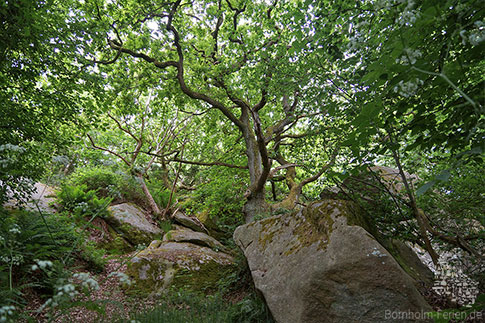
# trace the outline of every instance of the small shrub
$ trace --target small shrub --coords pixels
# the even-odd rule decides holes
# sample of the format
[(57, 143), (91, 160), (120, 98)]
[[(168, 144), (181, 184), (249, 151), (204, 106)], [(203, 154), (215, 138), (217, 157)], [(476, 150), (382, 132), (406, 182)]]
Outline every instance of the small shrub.
[(64, 185), (58, 193), (58, 202), (61, 207), (61, 211), (68, 211), (75, 218), (79, 220), (85, 218), (90, 218), (94, 216), (98, 216), (103, 217), (108, 215), (107, 208), (111, 202), (111, 198), (98, 198), (94, 190), (88, 190), (86, 185), (82, 184), (83, 185)]
[(95, 191), (96, 195), (101, 198), (111, 197), (115, 202), (130, 201), (143, 205), (145, 202), (145, 198), (140, 186), (136, 179), (131, 175), (118, 171), (115, 172), (108, 168), (97, 166), (99, 167), (80, 168), (70, 175), (66, 183), (74, 186), (77, 185), (86, 185), (86, 190), (91, 191)]
[(88, 241), (82, 245), (79, 257), (86, 262), (88, 266), (87, 269), (92, 271), (101, 272), (104, 268), (107, 262), (105, 258), (106, 250), (97, 246), (96, 242), (92, 241)]
[(173, 226), (171, 221), (170, 220), (166, 220), (164, 221), (160, 221), (158, 222), (159, 226), (165, 234), (169, 232), (169, 231), (173, 229)]
[[(218, 176), (205, 183), (197, 186), (195, 191), (192, 192), (190, 198), (186, 199), (181, 205), (188, 213), (197, 214), (206, 213), (211, 220), (214, 221), (218, 228), (232, 233), (237, 226), (244, 223), (242, 211), (245, 199), (243, 198), (244, 188), (243, 179), (232, 173), (225, 170), (218, 173)], [(231, 180), (231, 178), (237, 178), (240, 180)]]
[[(152, 178), (146, 183), (149, 190), (152, 195), (152, 196), (157, 204), (158, 205), (163, 208), (166, 208), (169, 202), (171, 191), (165, 187), (164, 186), (162, 181), (155, 179)], [(172, 199), (172, 205), (176, 198), (175, 193)]]
[(100, 197), (104, 197), (121, 198), (120, 188), (121, 190), (122, 175), (114, 172), (106, 168), (96, 167), (89, 168), (81, 168), (76, 170), (69, 178), (68, 183), (73, 185), (86, 186), (87, 191), (94, 191)]

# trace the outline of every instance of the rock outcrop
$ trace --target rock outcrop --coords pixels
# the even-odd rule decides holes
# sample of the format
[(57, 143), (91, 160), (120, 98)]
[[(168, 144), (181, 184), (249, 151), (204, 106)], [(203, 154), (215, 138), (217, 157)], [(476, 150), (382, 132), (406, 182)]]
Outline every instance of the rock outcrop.
[(326, 200), (314, 203), (302, 210), (292, 214), (284, 214), (241, 226), (234, 232), (234, 239), (246, 256), (256, 288), (262, 292), (271, 311), (277, 322), (373, 322), (392, 322), (391, 313), (420, 313), (432, 310), (415, 287), (414, 281), (383, 246), (371, 235), (372, 230), (350, 201)]
[(209, 214), (209, 211), (203, 211), (195, 214), (195, 215), (200, 222), (207, 230), (209, 235), (217, 239), (225, 238), (229, 238), (228, 233), (219, 226), (218, 223), (219, 218), (217, 216), (213, 216)]
[(144, 294), (159, 294), (170, 287), (183, 287), (190, 290), (208, 291), (217, 289), (217, 282), (229, 272), (234, 269), (234, 261), (233, 257), (224, 253), (213, 250), (207, 247), (185, 242), (171, 242), (156, 240), (151, 243), (149, 247), (137, 254), (128, 264), (127, 273), (135, 282), (134, 286), (139, 293)]
[(178, 229), (168, 231), (164, 236), (162, 241), (183, 242), (187, 242), (192, 243), (198, 245), (205, 246), (217, 251), (221, 250), (222, 251), (227, 249), (218, 241), (212, 237), (204, 233), (191, 230), (187, 228), (181, 227), (176, 228)]
[(202, 232), (206, 232), (206, 231), (203, 225), (197, 218), (198, 217), (192, 217), (180, 211), (176, 211), (172, 216), (174, 221), (182, 225), (195, 231)]
[[(55, 195), (55, 188), (42, 183), (35, 183), (32, 194), (25, 202), (26, 202), (23, 206), (27, 210), (35, 212), (40, 211), (44, 213), (56, 213), (56, 209), (52, 206), (56, 200)], [(3, 206), (9, 209), (13, 209), (17, 208), (19, 201), (10, 196), (10, 198)]]
[(109, 207), (110, 214), (105, 219), (108, 224), (119, 234), (133, 245), (143, 244), (147, 244), (157, 238), (161, 238), (162, 231), (157, 227), (148, 221), (144, 213), (140, 208), (133, 204), (128, 203), (124, 203)]

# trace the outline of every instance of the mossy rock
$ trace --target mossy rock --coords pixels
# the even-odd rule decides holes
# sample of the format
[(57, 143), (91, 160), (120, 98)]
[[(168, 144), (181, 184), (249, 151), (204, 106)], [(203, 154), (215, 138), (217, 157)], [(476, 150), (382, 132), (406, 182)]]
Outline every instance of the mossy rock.
[(123, 238), (123, 236), (117, 233), (110, 225), (107, 226), (108, 230), (109, 238), (104, 241), (99, 243), (100, 247), (106, 250), (111, 254), (123, 254), (134, 250), (134, 246), (130, 244), (127, 240)]
[(143, 244), (147, 244), (156, 239), (162, 237), (162, 230), (149, 222), (146, 218), (142, 209), (133, 204), (127, 203), (123, 203), (109, 207), (109, 214), (105, 220), (114, 230), (133, 245)]
[(204, 225), (208, 232), (210, 236), (211, 236), (219, 240), (226, 237), (227, 233), (223, 230), (217, 225), (218, 217), (216, 216), (211, 216), (209, 212), (210, 211), (205, 210), (207, 211), (200, 212), (196, 214), (197, 219)]
[(142, 251), (133, 258), (128, 265), (127, 273), (135, 283), (130, 287), (130, 292), (142, 295), (159, 294), (171, 288), (182, 288), (194, 291), (202, 291), (206, 292), (216, 290), (218, 281), (232, 271), (235, 270), (235, 263), (233, 257), (224, 253), (215, 251), (209, 248), (188, 243), (153, 241), (149, 247)]
[[(260, 232), (257, 238), (259, 247), (264, 249), (268, 244), (272, 242), (274, 237), (284, 233), (286, 234), (283, 253), (288, 255), (302, 248), (311, 246), (315, 244), (319, 249), (324, 249), (329, 241), (334, 225), (342, 223), (346, 225), (359, 225), (371, 231), (370, 225), (351, 201), (337, 200), (325, 200), (312, 203), (307, 207), (302, 210), (294, 212), (290, 214), (283, 214), (267, 218), (247, 225), (258, 227), (251, 232)], [(254, 238), (250, 236), (235, 235), (234, 239), (243, 243)], [(291, 227), (291, 231), (286, 230), (285, 227)]]
[(238, 227), (234, 233), (234, 240), (243, 251), (248, 263), (255, 286), (263, 295), (273, 315), (278, 322), (322, 322), (322, 317), (327, 322), (382, 322), (386, 310), (404, 312), (409, 311), (414, 312), (429, 311), (430, 307), (416, 288), (415, 282), (403, 269), (372, 233), (376, 232), (356, 205), (350, 201), (340, 200), (323, 200), (311, 204), (303, 210), (268, 218)]
[(201, 232), (197, 232), (183, 227), (176, 228), (178, 229), (168, 231), (163, 237), (163, 241), (182, 242), (187, 242), (198, 245), (208, 247), (216, 251), (223, 251), (228, 252), (227, 248), (218, 241), (212, 237), (206, 234)]

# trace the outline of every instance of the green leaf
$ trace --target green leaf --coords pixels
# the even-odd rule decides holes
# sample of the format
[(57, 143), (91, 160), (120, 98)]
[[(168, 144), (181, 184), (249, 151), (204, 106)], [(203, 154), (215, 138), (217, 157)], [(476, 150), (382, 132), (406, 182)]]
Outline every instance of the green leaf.
[(440, 174), (435, 177), (436, 180), (443, 181), (448, 181), (449, 177), (450, 179), (451, 174), (449, 170), (443, 170)]
[(433, 180), (426, 183), (417, 189), (416, 194), (418, 196), (420, 196), (427, 192), (432, 186), (436, 184), (436, 180)]

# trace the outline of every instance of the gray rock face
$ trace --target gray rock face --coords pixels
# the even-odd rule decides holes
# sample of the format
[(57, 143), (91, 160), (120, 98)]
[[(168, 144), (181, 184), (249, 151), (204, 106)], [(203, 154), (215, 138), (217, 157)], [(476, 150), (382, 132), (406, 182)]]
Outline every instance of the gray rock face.
[(140, 292), (146, 294), (159, 294), (171, 286), (193, 290), (205, 290), (216, 289), (218, 280), (226, 275), (227, 272), (234, 269), (234, 258), (224, 253), (215, 251), (209, 248), (189, 243), (169, 242), (164, 242), (157, 240), (151, 243), (149, 247), (137, 254), (128, 264), (127, 274), (135, 281), (135, 289)]
[(180, 211), (178, 211), (173, 214), (173, 219), (178, 223), (182, 225), (195, 231), (202, 232), (206, 231), (201, 222), (195, 217), (191, 217)]
[[(34, 190), (32, 194), (23, 207), (27, 210), (36, 212), (40, 210), (41, 212), (46, 213), (56, 213), (56, 211), (51, 205), (56, 201), (55, 194), (56, 196), (55, 188), (49, 186), (42, 183), (34, 183)], [(17, 207), (18, 200), (11, 198), (4, 204), (4, 207), (12, 209)]]
[(277, 322), (370, 322), (394, 322), (390, 313), (431, 311), (431, 309), (417, 290), (412, 279), (403, 270), (390, 254), (374, 238), (368, 231), (357, 225), (359, 218), (354, 214), (351, 201), (328, 200), (315, 203), (293, 215), (280, 215), (244, 225), (235, 230), (234, 239), (244, 252), (248, 262), (256, 288), (262, 292), (271, 311)]
[(206, 246), (212, 249), (219, 250), (224, 250), (226, 249), (220, 242), (206, 234), (205, 233), (193, 231), (189, 229), (184, 228), (180, 228), (176, 230), (171, 230), (166, 233), (163, 238), (163, 241), (184, 242), (189, 242), (198, 245)]
[(110, 215), (106, 218), (106, 222), (112, 226), (114, 230), (120, 234), (131, 243), (135, 245), (145, 243), (149, 243), (156, 238), (161, 236), (162, 232), (159, 228), (149, 222), (140, 208), (130, 203), (124, 203), (109, 207)]

